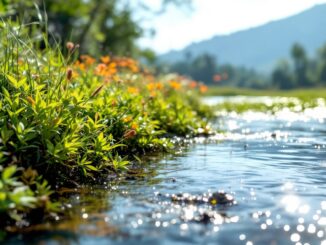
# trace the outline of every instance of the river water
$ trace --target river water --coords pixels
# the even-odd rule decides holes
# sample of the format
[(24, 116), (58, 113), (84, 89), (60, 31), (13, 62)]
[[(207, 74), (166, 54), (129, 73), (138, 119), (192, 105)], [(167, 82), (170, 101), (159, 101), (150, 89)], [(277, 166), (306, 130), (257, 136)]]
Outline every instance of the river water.
[[(264, 245), (291, 244), (326, 245), (326, 106), (321, 106), (301, 112), (294, 112), (284, 109), (272, 115), (265, 112), (248, 112), (240, 115), (233, 113), (224, 114), (215, 122), (217, 127), (223, 129), (228, 133), (208, 138), (199, 138), (173, 155), (159, 156), (148, 156), (144, 167), (149, 175), (121, 180), (116, 183), (104, 183), (101, 187), (86, 191), (71, 193), (64, 206), (81, 217), (77, 222), (61, 221), (64, 225), (59, 225), (56, 231), (35, 233), (37, 235), (14, 237), (7, 244), (16, 244), (30, 242), (37, 244), (191, 244), (241, 244), (245, 245), (260, 244)], [(224, 205), (213, 205), (208, 202), (188, 201), (197, 197), (208, 198), (217, 192), (228, 193), (234, 197), (235, 202)], [(209, 104), (222, 102), (222, 98), (209, 98)], [(172, 197), (181, 193), (184, 201), (177, 201)]]

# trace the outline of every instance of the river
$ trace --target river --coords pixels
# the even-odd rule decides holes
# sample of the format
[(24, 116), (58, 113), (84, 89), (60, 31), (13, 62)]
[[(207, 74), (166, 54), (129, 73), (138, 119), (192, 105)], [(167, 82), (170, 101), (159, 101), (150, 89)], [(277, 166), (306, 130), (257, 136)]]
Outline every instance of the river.
[[(36, 244), (190, 244), (235, 244), (250, 245), (254, 244), (271, 245), (295, 244), (326, 245), (326, 107), (321, 107), (295, 112), (284, 109), (274, 114), (263, 112), (249, 112), (242, 114), (228, 113), (218, 118), (215, 125), (228, 133), (207, 138), (199, 138), (192, 140), (188, 146), (180, 149), (175, 155), (167, 154), (163, 156), (148, 156), (143, 165), (148, 175), (111, 182), (90, 189), (69, 194), (64, 207), (80, 217), (76, 222), (58, 220), (58, 229), (46, 232), (41, 231), (28, 235), (10, 238), (7, 244), (21, 244), (29, 242)], [(209, 198), (216, 192), (232, 195), (235, 201), (231, 203), (212, 205), (212, 203), (191, 201), (197, 198)], [(222, 98), (209, 98), (211, 104), (222, 102)], [(176, 200), (178, 193), (182, 200)]]

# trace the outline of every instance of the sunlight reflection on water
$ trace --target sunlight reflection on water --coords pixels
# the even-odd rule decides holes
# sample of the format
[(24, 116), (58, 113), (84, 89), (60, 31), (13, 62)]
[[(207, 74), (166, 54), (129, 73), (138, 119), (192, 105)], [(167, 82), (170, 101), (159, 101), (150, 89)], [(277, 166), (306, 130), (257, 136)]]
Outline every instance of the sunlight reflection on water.
[[(77, 244), (186, 244), (190, 243), (232, 245), (268, 244), (275, 245), (299, 244), (326, 245), (326, 163), (326, 109), (324, 101), (320, 101), (317, 108), (294, 112), (285, 109), (273, 114), (258, 112), (248, 112), (243, 114), (231, 113), (226, 114), (216, 123), (228, 132), (208, 138), (196, 138), (195, 144), (173, 156), (167, 156), (161, 163), (153, 162), (153, 167), (160, 166), (150, 185), (146, 182), (137, 181), (120, 185), (109, 196), (110, 208), (103, 211), (109, 223), (121, 231), (121, 235), (96, 238), (79, 234)], [(224, 191), (234, 196), (236, 205), (212, 205), (207, 201), (212, 194), (219, 191)], [(186, 198), (183, 202), (173, 201), (172, 195), (183, 194)], [(84, 212), (82, 217), (90, 220), (91, 214)], [(272, 103), (274, 99), (265, 97), (265, 103)], [(251, 99), (261, 101), (261, 97)], [(223, 100), (215, 98), (215, 102)], [(210, 103), (214, 102), (211, 98)]]

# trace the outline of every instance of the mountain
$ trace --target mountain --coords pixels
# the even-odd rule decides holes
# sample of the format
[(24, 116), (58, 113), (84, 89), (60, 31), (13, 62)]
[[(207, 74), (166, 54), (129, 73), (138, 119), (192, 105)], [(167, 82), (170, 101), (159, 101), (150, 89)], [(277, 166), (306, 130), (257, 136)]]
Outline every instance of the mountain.
[(326, 4), (320, 4), (312, 8), (293, 16), (276, 21), (271, 22), (261, 26), (241, 31), (228, 35), (219, 35), (207, 40), (192, 44), (180, 51), (172, 51), (162, 55), (158, 58), (164, 62), (172, 63), (183, 59), (190, 54), (194, 57), (200, 54), (208, 53), (216, 57), (219, 64), (229, 63), (233, 65), (244, 66), (248, 68), (254, 68), (261, 71), (269, 71), (278, 60), (289, 57), (291, 47), (296, 41), (304, 46), (309, 55), (314, 55), (317, 49), (326, 43)]

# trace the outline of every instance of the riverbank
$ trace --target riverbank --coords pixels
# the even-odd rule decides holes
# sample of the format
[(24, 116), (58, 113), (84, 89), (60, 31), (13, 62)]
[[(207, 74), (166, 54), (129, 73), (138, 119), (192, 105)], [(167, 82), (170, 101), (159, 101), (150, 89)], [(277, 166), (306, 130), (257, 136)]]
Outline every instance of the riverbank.
[[(156, 152), (172, 151), (175, 146), (170, 139), (174, 136), (187, 137), (212, 133), (208, 123), (212, 113), (208, 106), (203, 105), (198, 98), (207, 89), (204, 85), (173, 75), (156, 77), (136, 61), (125, 57), (113, 57), (104, 54), (97, 59), (87, 55), (79, 55), (79, 46), (69, 41), (63, 51), (58, 47), (51, 47), (47, 40), (38, 40), (22, 27), (3, 23), (0, 30), (3, 34), (0, 38), (0, 164), (0, 226), (3, 231), (10, 231), (12, 227), (24, 227), (50, 219), (55, 219), (62, 206), (57, 202), (59, 197), (58, 190), (62, 188), (74, 188), (86, 184), (95, 184), (112, 176), (117, 178), (126, 173), (137, 163), (145, 152)], [(46, 48), (40, 49), (41, 43)]]

